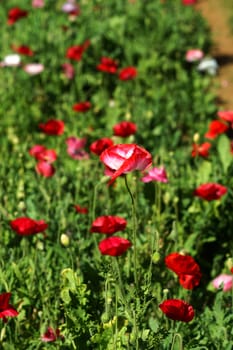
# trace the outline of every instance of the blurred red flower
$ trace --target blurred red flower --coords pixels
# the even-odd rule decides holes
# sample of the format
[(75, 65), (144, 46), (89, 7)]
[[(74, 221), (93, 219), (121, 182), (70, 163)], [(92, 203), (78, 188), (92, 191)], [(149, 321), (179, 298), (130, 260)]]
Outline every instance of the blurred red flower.
[(196, 262), (192, 257), (188, 255), (184, 255), (177, 253), (172, 253), (165, 257), (165, 263), (167, 267), (178, 275), (180, 284), (186, 289), (190, 289), (190, 290), (199, 285), (201, 277), (201, 273), (199, 265)]
[(82, 207), (79, 205), (74, 205), (75, 210), (79, 213), (84, 214), (88, 214), (88, 208), (84, 207)]
[(11, 228), (19, 235), (24, 236), (32, 235), (38, 233), (45, 231), (47, 229), (48, 225), (44, 220), (35, 220), (28, 217), (19, 217), (19, 218), (12, 220), (10, 223)]
[(46, 147), (42, 145), (34, 145), (34, 146), (30, 148), (29, 153), (30, 155), (38, 160), (40, 159), (40, 153), (41, 153), (46, 150)]
[(227, 193), (227, 188), (224, 186), (217, 183), (207, 183), (199, 186), (194, 192), (194, 196), (197, 196), (205, 200), (210, 201), (220, 199), (223, 195)]
[(135, 123), (127, 121), (123, 121), (113, 126), (113, 131), (115, 136), (127, 137), (136, 133), (137, 129), (137, 127)]
[(8, 18), (7, 22), (9, 25), (13, 25), (15, 22), (24, 17), (28, 16), (28, 12), (25, 10), (20, 9), (19, 7), (17, 7), (10, 9), (8, 12)]
[(50, 135), (59, 135), (63, 134), (64, 130), (64, 126), (65, 126), (63, 121), (61, 120), (50, 119), (45, 123), (41, 123), (40, 122), (39, 127), (45, 134)]
[(121, 69), (121, 71), (119, 73), (119, 79), (123, 81), (131, 80), (135, 78), (137, 75), (137, 69), (134, 67), (128, 67)]
[(79, 61), (80, 61), (85, 50), (89, 47), (90, 43), (90, 41), (88, 40), (81, 45), (71, 46), (73, 47), (68, 48), (66, 53), (66, 57), (72, 60)]
[(192, 154), (191, 152), (192, 157), (195, 157), (200, 156), (205, 158), (209, 156), (209, 149), (211, 148), (211, 144), (208, 142), (203, 142), (205, 143), (198, 145), (200, 144), (193, 144), (192, 147)]
[(83, 101), (85, 102), (80, 102), (73, 105), (72, 109), (77, 112), (87, 112), (91, 107), (91, 103), (88, 101)]
[(48, 327), (46, 332), (41, 336), (41, 340), (44, 342), (52, 342), (56, 341), (58, 337), (61, 337), (59, 329), (54, 330), (52, 327)]
[(0, 318), (3, 318), (3, 321), (6, 322), (7, 322), (7, 317), (15, 317), (19, 314), (9, 302), (11, 295), (11, 293), (6, 293), (8, 292), (0, 294)]
[(13, 50), (14, 51), (22, 55), (31, 56), (35, 55), (34, 54), (34, 53), (30, 48), (30, 47), (23, 45), (16, 47), (18, 46), (12, 45), (11, 47)]
[(67, 152), (71, 158), (78, 160), (87, 159), (89, 159), (89, 155), (83, 148), (85, 147), (86, 143), (86, 139), (84, 138), (80, 139), (75, 137), (70, 137), (66, 139), (67, 148)]
[(40, 160), (36, 165), (35, 169), (38, 174), (43, 176), (44, 177), (52, 177), (55, 173), (56, 170), (55, 169), (53, 165), (46, 161), (42, 160)]
[(182, 4), (185, 5), (192, 5), (196, 3), (198, 1), (196, 0), (182, 0)]
[(108, 237), (100, 242), (99, 245), (99, 249), (102, 255), (116, 256), (120, 256), (130, 248), (132, 244), (129, 240), (116, 236), (110, 236), (112, 237)]
[(102, 138), (93, 142), (90, 146), (90, 151), (95, 154), (98, 155), (99, 155), (106, 149), (114, 144), (112, 140), (113, 139), (107, 138)]
[(116, 178), (123, 174), (125, 174), (135, 170), (140, 170), (140, 171), (144, 170), (152, 164), (152, 156), (148, 151), (141, 147), (135, 144), (120, 144), (114, 145), (109, 147), (102, 152), (100, 156), (100, 160), (104, 163), (105, 167), (105, 174), (111, 176), (110, 184), (113, 183)]
[(177, 299), (170, 299), (163, 301), (164, 302), (159, 305), (159, 307), (165, 315), (169, 318), (173, 320), (185, 322), (190, 322), (194, 317), (194, 311), (193, 307), (189, 304), (181, 300)]
[(219, 111), (217, 114), (219, 118), (230, 123), (232, 128), (233, 126), (233, 110), (228, 110), (226, 111)]
[(97, 66), (97, 70), (104, 72), (110, 73), (111, 74), (115, 74), (117, 70), (118, 65), (116, 61), (110, 58), (106, 57), (102, 57), (101, 59), (101, 63), (98, 65)]
[(210, 122), (209, 129), (207, 133), (206, 132), (205, 137), (209, 139), (213, 139), (217, 137), (220, 134), (225, 133), (228, 128), (228, 126), (224, 123), (218, 120), (214, 120)]
[(100, 216), (93, 221), (90, 231), (93, 232), (97, 233), (110, 234), (110, 235), (118, 231), (120, 231), (124, 230), (127, 224), (127, 221), (124, 219), (120, 217), (116, 216)]

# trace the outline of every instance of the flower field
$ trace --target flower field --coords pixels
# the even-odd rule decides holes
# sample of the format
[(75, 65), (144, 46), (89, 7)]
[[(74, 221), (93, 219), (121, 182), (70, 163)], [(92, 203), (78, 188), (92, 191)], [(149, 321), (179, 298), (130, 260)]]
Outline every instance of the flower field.
[(231, 350), (233, 312), (233, 251), (232, 238), (233, 216), (233, 111), (218, 105), (212, 88), (219, 66), (209, 53), (212, 43), (211, 34), (205, 21), (193, 6), (196, 1), (186, 0), (159, 1), (113, 0), (48, 1), (44, 0), (9, 0), (0, 4), (1, 39), (0, 76), (1, 115), (0, 124), (1, 165), (0, 172), (1, 189), (0, 210), (1, 225), (0, 244), (0, 349), (9, 350), (77, 349), (82, 350), (153, 350)]

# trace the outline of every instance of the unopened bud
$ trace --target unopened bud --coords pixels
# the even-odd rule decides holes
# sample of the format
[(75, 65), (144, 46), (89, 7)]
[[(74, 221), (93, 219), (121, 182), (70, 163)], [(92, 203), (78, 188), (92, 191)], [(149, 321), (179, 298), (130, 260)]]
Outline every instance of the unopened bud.
[(66, 247), (69, 246), (70, 242), (70, 239), (68, 235), (66, 234), (62, 234), (60, 238), (61, 244)]

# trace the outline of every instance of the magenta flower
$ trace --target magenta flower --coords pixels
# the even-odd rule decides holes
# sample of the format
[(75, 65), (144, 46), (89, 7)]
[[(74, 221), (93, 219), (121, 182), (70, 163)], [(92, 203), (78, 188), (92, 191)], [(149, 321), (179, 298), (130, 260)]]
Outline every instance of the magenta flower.
[(231, 290), (233, 285), (233, 276), (231, 275), (225, 274), (221, 274), (215, 278), (212, 282), (213, 286), (217, 289), (221, 287), (222, 285), (224, 293), (225, 292)]
[(145, 183), (153, 181), (161, 182), (166, 183), (168, 182), (168, 180), (165, 168), (163, 166), (159, 168), (157, 168), (155, 167), (148, 171), (148, 174), (144, 176), (141, 180), (141, 181)]
[(84, 149), (84, 148), (86, 144), (86, 139), (84, 138), (80, 139), (75, 137), (70, 137), (66, 139), (67, 148), (67, 152), (70, 157), (77, 160), (88, 159), (89, 159), (89, 155)]

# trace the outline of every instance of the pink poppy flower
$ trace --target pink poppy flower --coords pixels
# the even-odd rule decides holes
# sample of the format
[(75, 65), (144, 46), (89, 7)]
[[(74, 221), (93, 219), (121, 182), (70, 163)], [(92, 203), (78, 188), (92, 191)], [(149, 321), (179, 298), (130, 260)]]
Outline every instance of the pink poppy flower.
[(182, 0), (182, 4), (185, 5), (191, 5), (196, 4), (197, 0)]
[(121, 237), (115, 236), (110, 236), (112, 237), (108, 237), (100, 242), (99, 245), (99, 249), (102, 255), (117, 256), (119, 256), (126, 252), (132, 245), (132, 243), (128, 240)]
[(233, 286), (233, 275), (221, 274), (215, 278), (212, 282), (213, 286), (217, 289), (221, 287), (223, 287), (223, 291), (225, 292), (231, 290)]
[(43, 8), (45, 4), (44, 5), (44, 0), (32, 0), (32, 7), (37, 8)]
[(153, 169), (149, 170), (147, 175), (144, 176), (141, 180), (142, 182), (147, 183), (153, 181), (161, 182), (166, 183), (168, 182), (168, 180), (165, 168), (163, 166), (159, 168), (154, 167)]
[(15, 317), (19, 314), (9, 302), (11, 295), (11, 293), (9, 293), (5, 292), (5, 293), (0, 294), (0, 318), (3, 318), (3, 321), (6, 322), (7, 322), (7, 317)]
[(48, 327), (45, 333), (41, 336), (41, 340), (44, 342), (53, 342), (57, 340), (57, 338), (62, 337), (60, 333), (59, 329), (54, 330), (52, 327)]
[(233, 126), (233, 110), (228, 110), (226, 111), (219, 111), (217, 114), (219, 118), (230, 123), (232, 128)]
[(88, 159), (89, 159), (89, 155), (84, 149), (84, 148), (86, 144), (86, 139), (84, 138), (80, 139), (75, 137), (70, 137), (66, 139), (67, 148), (67, 152), (70, 157), (77, 160)]
[(40, 159), (40, 154), (47, 149), (46, 148), (46, 147), (42, 145), (35, 145), (29, 150), (29, 154), (33, 157), (38, 160)]
[(74, 78), (75, 74), (75, 70), (72, 64), (68, 63), (64, 63), (63, 65), (62, 63), (62, 68), (63, 72), (66, 77), (67, 78), (71, 80)]
[(190, 62), (194, 62), (202, 59), (204, 55), (203, 51), (199, 49), (192, 49), (187, 51), (185, 57), (186, 61)]
[(102, 152), (100, 156), (100, 160), (104, 163), (105, 167), (105, 174), (111, 176), (110, 184), (113, 183), (116, 178), (123, 174), (126, 174), (132, 171), (136, 170), (140, 170), (140, 171), (144, 170), (152, 164), (152, 156), (148, 151), (141, 147), (135, 144), (120, 144), (109, 147)]
[(42, 73), (44, 69), (44, 65), (39, 63), (32, 63), (24, 65), (23, 70), (30, 75), (36, 75)]
[(42, 161), (46, 161), (46, 162), (51, 164), (51, 163), (55, 162), (57, 158), (57, 154), (55, 150), (51, 149), (46, 149), (42, 151), (38, 154), (37, 155), (37, 159)]
[(55, 173), (55, 168), (49, 163), (46, 161), (42, 160), (37, 163), (35, 168), (37, 173), (40, 175), (42, 175), (44, 177), (52, 177)]

